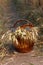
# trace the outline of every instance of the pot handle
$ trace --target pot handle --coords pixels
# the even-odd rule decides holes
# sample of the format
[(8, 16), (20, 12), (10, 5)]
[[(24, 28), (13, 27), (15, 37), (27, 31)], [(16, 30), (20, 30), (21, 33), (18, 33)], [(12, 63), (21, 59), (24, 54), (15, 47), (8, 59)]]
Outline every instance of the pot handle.
[(15, 27), (18, 22), (24, 22), (22, 21), (30, 22), (30, 23), (19, 26), (22, 28), (28, 27), (31, 28), (35, 26), (28, 20), (26, 19), (21, 19), (19, 20), (18, 20), (14, 23), (13, 27)]

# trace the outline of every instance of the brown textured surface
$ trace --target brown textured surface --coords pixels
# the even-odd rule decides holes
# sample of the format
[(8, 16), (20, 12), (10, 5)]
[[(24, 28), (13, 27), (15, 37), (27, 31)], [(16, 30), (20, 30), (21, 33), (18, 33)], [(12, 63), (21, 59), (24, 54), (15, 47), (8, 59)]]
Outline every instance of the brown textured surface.
[[(30, 64), (37, 65), (43, 65), (43, 57), (41, 56), (34, 56), (33, 58), (34, 52), (34, 51), (29, 52), (31, 53), (15, 53), (17, 54), (11, 57), (6, 57), (3, 59), (4, 60), (0, 62), (0, 65), (32, 65)], [(1, 62), (2, 62), (2, 63), (1, 64)]]

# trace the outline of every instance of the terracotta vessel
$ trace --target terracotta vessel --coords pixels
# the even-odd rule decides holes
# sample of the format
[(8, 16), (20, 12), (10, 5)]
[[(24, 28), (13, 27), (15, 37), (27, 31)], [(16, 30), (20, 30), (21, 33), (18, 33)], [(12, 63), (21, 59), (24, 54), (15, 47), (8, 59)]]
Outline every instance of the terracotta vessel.
[[(32, 34), (31, 30), (33, 26), (33, 25), (29, 23), (16, 27), (16, 24), (20, 22), (26, 21), (27, 23), (27, 20), (18, 20), (14, 25), (15, 31), (13, 35), (12, 36), (13, 45), (18, 52), (24, 53), (28, 52), (32, 50), (34, 45), (34, 41), (30, 38), (33, 38), (31, 36), (31, 32)], [(29, 30), (25, 29), (27, 28), (31, 29)]]

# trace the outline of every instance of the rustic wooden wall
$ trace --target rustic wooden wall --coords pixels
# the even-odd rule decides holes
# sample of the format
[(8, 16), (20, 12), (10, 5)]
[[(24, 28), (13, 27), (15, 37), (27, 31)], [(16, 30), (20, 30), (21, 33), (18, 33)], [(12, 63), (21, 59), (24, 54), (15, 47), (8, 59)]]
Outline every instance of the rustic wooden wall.
[[(14, 0), (15, 1), (19, 2), (23, 4), (29, 4), (35, 6), (40, 6), (38, 5), (43, 6), (43, 0)], [(0, 0), (0, 4), (5, 4), (3, 5), (7, 4), (7, 1), (9, 4), (11, 0)], [(12, 1), (13, 1), (13, 0), (12, 0)]]
[(43, 0), (17, 0), (20, 2), (24, 4), (32, 4), (34, 6), (40, 6), (38, 5), (43, 6)]
[(40, 0), (40, 5), (43, 6), (43, 0)]

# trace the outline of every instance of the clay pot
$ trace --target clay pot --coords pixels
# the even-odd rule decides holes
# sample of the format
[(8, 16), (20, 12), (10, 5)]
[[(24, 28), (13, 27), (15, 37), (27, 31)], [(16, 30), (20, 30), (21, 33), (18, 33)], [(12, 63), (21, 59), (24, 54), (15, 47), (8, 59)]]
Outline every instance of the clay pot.
[[(15, 31), (15, 35), (14, 33), (12, 36), (13, 45), (18, 52), (24, 53), (28, 52), (32, 50), (34, 45), (34, 41), (30, 39), (25, 37), (25, 40), (23, 36), (23, 39), (22, 36), (18, 35), (17, 36)], [(19, 29), (20, 30), (24, 29), (23, 30), (23, 32), (26, 27), (27, 27), (31, 29), (33, 26), (33, 25), (28, 23), (29, 24), (25, 24), (17, 27), (16, 26), (17, 23), (25, 21), (27, 22), (27, 20), (21, 20), (17, 21), (14, 25), (14, 27), (16, 27), (15, 30), (16, 32), (18, 27)], [(29, 32), (29, 30), (26, 30), (26, 32)], [(19, 27), (20, 27), (21, 28), (19, 28)], [(28, 37), (29, 37), (29, 36), (28, 35)]]

